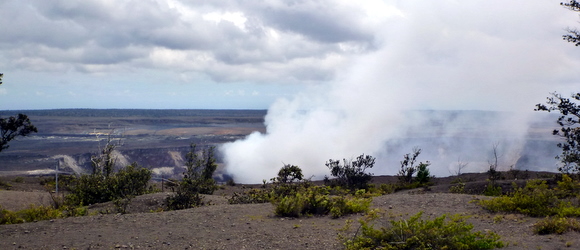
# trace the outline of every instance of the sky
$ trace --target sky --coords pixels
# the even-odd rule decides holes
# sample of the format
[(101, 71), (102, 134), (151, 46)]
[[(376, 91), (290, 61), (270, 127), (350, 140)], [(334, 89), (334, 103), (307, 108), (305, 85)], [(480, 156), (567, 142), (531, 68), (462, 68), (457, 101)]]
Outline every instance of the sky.
[[(267, 109), (265, 133), (256, 132), (241, 140), (221, 145), (219, 149), (229, 174), (241, 182), (258, 183), (275, 175), (283, 163), (302, 166), (306, 175), (319, 179), (328, 172), (323, 163), (329, 159), (351, 159), (362, 153), (375, 155), (382, 167), (376, 173), (396, 174), (397, 161), (419, 143), (430, 140), (430, 148), (424, 148), (423, 156), (433, 162), (433, 173), (438, 175), (451, 173), (455, 163), (461, 158), (483, 171), (489, 164), (489, 149), (497, 146), (506, 166), (513, 164), (524, 154), (527, 134), (535, 104), (544, 102), (552, 91), (566, 96), (580, 89), (580, 49), (561, 39), (567, 28), (580, 27), (580, 15), (551, 0), (475, 0), (465, 1), (371, 0), (363, 1), (329, 0), (223, 0), (88, 0), (84, 1), (0, 0), (0, 72), (5, 74), (0, 88), (0, 110), (75, 108), (188, 109)], [(508, 112), (501, 115), (474, 117), (472, 112), (451, 116), (405, 112), (409, 110), (486, 110)], [(418, 136), (425, 139), (414, 142), (408, 138)]]
[(438, 109), (510, 110), (542, 102), (549, 92), (571, 93), (578, 86), (580, 59), (580, 50), (562, 40), (566, 28), (580, 26), (578, 14), (559, 6), (559, 1), (482, 1), (338, 1), (328, 0), (306, 1), (232, 1), (143, 0), (31, 1), (5, 0), (0, 2), (0, 72), (4, 73), (4, 84), (0, 86), (0, 109), (106, 108), (213, 109), (267, 109), (280, 100), (289, 100), (301, 95), (330, 88), (347, 81), (354, 92), (367, 81), (379, 81), (391, 91), (416, 90), (408, 96), (421, 103), (415, 108)]

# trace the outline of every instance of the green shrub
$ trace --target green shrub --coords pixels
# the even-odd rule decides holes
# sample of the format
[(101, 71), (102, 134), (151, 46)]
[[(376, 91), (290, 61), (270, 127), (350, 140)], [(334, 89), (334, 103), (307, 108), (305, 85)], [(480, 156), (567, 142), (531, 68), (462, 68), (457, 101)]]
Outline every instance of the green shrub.
[(13, 180), (14, 183), (22, 183), (24, 182), (24, 178), (21, 176), (17, 176), (19, 177), (15, 177)]
[(369, 210), (372, 200), (371, 198), (355, 197), (337, 196), (339, 197), (332, 197), (330, 203), (330, 213), (333, 218), (337, 218), (341, 217), (345, 215), (366, 212)]
[(422, 211), (406, 220), (391, 220), (389, 226), (385, 227), (376, 228), (373, 222), (378, 216), (372, 215), (364, 219), (358, 220), (361, 226), (353, 238), (343, 238), (346, 249), (457, 249), (490, 249), (503, 247), (503, 242), (499, 241), (500, 236), (492, 232), (472, 232), (473, 225), (465, 222), (466, 218), (458, 215), (453, 216), (447, 220), (447, 216), (443, 215), (432, 220), (422, 220)]
[(251, 189), (243, 193), (239, 193), (235, 192), (234, 193), (228, 200), (229, 204), (245, 204), (262, 203), (266, 203), (271, 201), (272, 199), (272, 192), (271, 190), (261, 189)]
[(10, 183), (0, 180), (0, 189), (4, 189), (9, 190), (13, 187), (12, 186)]
[(193, 192), (185, 192), (179, 189), (175, 194), (167, 197), (165, 201), (165, 206), (170, 210), (178, 210), (191, 208), (200, 206), (204, 205), (203, 197), (199, 193)]
[(483, 195), (488, 196), (501, 196), (502, 194), (502, 188), (499, 186), (490, 181), (486, 187), (483, 193)]
[(416, 181), (421, 184), (426, 184), (430, 182), (431, 178), (430, 172), (428, 168), (428, 167), (430, 164), (429, 162), (423, 163), (421, 162), (417, 167), (417, 177), (416, 175), (415, 181)]
[(15, 224), (29, 222), (44, 220), (59, 218), (65, 217), (64, 216), (61, 210), (58, 210), (48, 206), (32, 206), (32, 204), (29, 208), (14, 212), (4, 209), (0, 209), (0, 224)]
[(0, 224), (14, 224), (37, 221), (68, 217), (75, 216), (83, 216), (88, 214), (88, 211), (86, 207), (78, 207), (64, 206), (57, 209), (50, 206), (38, 206), (32, 205), (27, 208), (22, 210), (16, 211), (12, 211), (4, 209), (0, 207)]
[(282, 197), (278, 200), (272, 201), (275, 205), (275, 213), (277, 216), (294, 217), (298, 217), (316, 215), (325, 215), (330, 213), (335, 218), (340, 217), (344, 215), (368, 211), (372, 199), (368, 198), (353, 196), (330, 196), (328, 187), (322, 187), (314, 186), (299, 191), (292, 195)]
[(30, 206), (29, 208), (21, 210), (16, 212), (17, 214), (23, 221), (28, 222), (46, 220), (64, 217), (62, 210), (55, 209), (49, 206)]
[(509, 195), (496, 198), (489, 200), (482, 200), (478, 203), (491, 212), (515, 212), (536, 217), (560, 215), (561, 216), (580, 216), (580, 207), (572, 205), (571, 201), (562, 200), (558, 199), (558, 195), (562, 195), (562, 191), (550, 189), (546, 182), (542, 180), (531, 180), (527, 182), (525, 187), (521, 188), (515, 188), (513, 193)]
[(382, 194), (390, 194), (395, 192), (395, 185), (393, 184), (384, 184), (384, 183), (380, 185), (379, 188), (381, 190)]
[(465, 193), (465, 183), (462, 182), (451, 186), (450, 185), (449, 192), (454, 193), (462, 194)]
[(372, 174), (364, 172), (368, 169), (372, 168), (375, 163), (375, 158), (369, 155), (363, 155), (358, 156), (356, 160), (350, 162), (343, 158), (343, 164), (341, 165), (339, 160), (334, 160), (330, 159), (325, 165), (331, 170), (331, 176), (335, 177), (335, 179), (330, 179), (326, 176), (324, 180), (327, 185), (339, 186), (353, 190), (360, 189), (366, 189), (369, 183), (372, 179)]
[(395, 189), (396, 191), (401, 190), (408, 189), (412, 189), (432, 185), (430, 181), (432, 177), (428, 168), (430, 162), (428, 161), (424, 163), (420, 162), (416, 167), (415, 164), (417, 159), (421, 152), (421, 149), (417, 148), (413, 148), (413, 153), (406, 154), (401, 162), (401, 168), (397, 174), (398, 180), (397, 186)]
[(110, 173), (106, 176), (100, 172), (87, 175), (83, 175), (74, 180), (70, 190), (70, 194), (66, 196), (66, 200), (67, 204), (76, 205), (85, 205), (117, 200), (118, 199), (130, 199), (135, 196), (147, 193), (149, 191), (148, 187), (148, 183), (151, 177), (151, 171), (145, 168), (141, 168), (135, 163), (121, 169), (116, 173)]
[(176, 193), (167, 197), (165, 203), (167, 209), (174, 210), (185, 209), (200, 206), (204, 204), (202, 194), (212, 194), (218, 187), (212, 176), (217, 168), (217, 165), (214, 153), (215, 148), (213, 147), (206, 148), (199, 153), (196, 150), (196, 145), (192, 144), (189, 151), (186, 156), (186, 165), (187, 169), (182, 179), (175, 188), (177, 189)]
[(569, 231), (580, 231), (580, 222), (576, 219), (571, 218), (553, 217), (548, 217), (541, 220), (534, 224), (533, 229), (534, 233), (542, 235), (551, 234), (561, 234), (565, 233)]
[(291, 183), (297, 181), (301, 181), (303, 178), (302, 170), (297, 166), (296, 166), (288, 164), (282, 167), (279, 172), (277, 177), (272, 180), (274, 180), (279, 183)]
[(24, 223), (24, 220), (18, 216), (15, 212), (8, 210), (4, 209), (0, 207), (0, 224), (13, 224)]

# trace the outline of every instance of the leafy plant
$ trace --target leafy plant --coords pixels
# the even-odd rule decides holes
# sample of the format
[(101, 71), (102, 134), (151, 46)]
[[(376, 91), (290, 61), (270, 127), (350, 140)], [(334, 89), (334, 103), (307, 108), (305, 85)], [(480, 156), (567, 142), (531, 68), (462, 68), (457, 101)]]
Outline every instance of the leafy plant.
[(461, 182), (451, 186), (450, 185), (449, 192), (453, 193), (457, 193), (460, 194), (465, 193), (465, 183), (463, 182)]
[(375, 163), (375, 158), (369, 155), (363, 155), (358, 156), (356, 160), (350, 162), (343, 158), (343, 164), (341, 165), (339, 160), (334, 160), (330, 159), (325, 165), (329, 168), (331, 172), (331, 176), (335, 177), (335, 179), (331, 180), (327, 177), (325, 177), (325, 183), (331, 185), (341, 186), (352, 190), (361, 189), (365, 189), (369, 183), (372, 179), (372, 174), (364, 172), (368, 169), (371, 169)]
[(566, 191), (550, 189), (545, 180), (531, 180), (527, 182), (525, 187), (521, 188), (514, 187), (514, 192), (508, 195), (488, 200), (482, 200), (478, 203), (491, 212), (515, 212), (531, 216), (539, 217), (544, 216), (552, 216), (556, 215), (564, 217), (567, 216), (580, 216), (580, 207), (572, 205), (570, 201), (559, 199), (559, 197), (567, 197), (561, 193)]
[(561, 114), (557, 120), (557, 123), (560, 127), (560, 129), (553, 130), (552, 134), (562, 137), (565, 141), (557, 144), (558, 147), (562, 149), (562, 153), (555, 158), (561, 161), (563, 165), (558, 168), (560, 172), (568, 174), (580, 172), (580, 129), (577, 124), (580, 124), (580, 106), (574, 101), (580, 101), (580, 93), (573, 94), (571, 99), (562, 97), (559, 93), (551, 93), (552, 96), (547, 98), (547, 105), (541, 104), (536, 104), (536, 111), (545, 111), (549, 112), (553, 111), (557, 111)]
[(424, 163), (420, 161), (418, 165), (415, 165), (417, 159), (421, 152), (421, 149), (417, 148), (413, 148), (413, 153), (406, 154), (401, 162), (401, 168), (397, 175), (399, 180), (397, 189), (410, 189), (425, 186), (429, 184), (432, 177), (428, 168), (430, 162), (428, 161)]
[(151, 177), (151, 171), (147, 169), (139, 167), (135, 162), (119, 170), (118, 172), (105, 175), (105, 172), (97, 171), (92, 174), (87, 175), (83, 175), (74, 180), (70, 190), (70, 194), (66, 196), (66, 203), (73, 205), (85, 205), (117, 200), (118, 199), (131, 199), (135, 196), (149, 192), (148, 183)]
[(493, 184), (493, 182), (489, 182), (485, 189), (483, 193), (483, 195), (488, 196), (498, 196), (502, 195), (502, 188), (499, 186)]
[(417, 167), (417, 172), (416, 181), (420, 184), (428, 184), (431, 179), (430, 170), (429, 172), (428, 166), (431, 164), (428, 162), (424, 163), (420, 163)]
[(303, 178), (302, 170), (297, 166), (296, 166), (288, 164), (282, 167), (279, 172), (277, 177), (274, 180), (280, 183), (291, 183), (297, 181), (301, 181)]
[(270, 202), (272, 199), (272, 192), (271, 190), (261, 189), (251, 189), (242, 193), (234, 192), (234, 194), (229, 198), (228, 199), (228, 203), (231, 204), (246, 204), (265, 203)]
[(551, 234), (561, 234), (565, 233), (569, 231), (580, 231), (580, 222), (576, 219), (572, 218), (554, 217), (546, 217), (533, 225), (534, 233), (542, 235)]
[(213, 174), (217, 168), (217, 165), (214, 153), (215, 147), (210, 147), (206, 148), (199, 153), (197, 152), (195, 144), (191, 144), (190, 149), (186, 156), (186, 166), (187, 168), (182, 179), (176, 187), (176, 193), (167, 197), (165, 201), (166, 207), (170, 210), (174, 210), (185, 209), (200, 206), (204, 204), (202, 194), (212, 194), (217, 188), (216, 182), (213, 178)]
[(376, 228), (374, 221), (379, 217), (375, 213), (359, 220), (360, 227), (356, 234), (351, 238), (343, 238), (346, 249), (490, 249), (503, 247), (503, 243), (498, 235), (492, 232), (485, 233), (478, 231), (472, 233), (473, 225), (465, 222), (466, 217), (455, 215), (448, 220), (446, 214), (431, 220), (425, 220), (421, 219), (423, 212), (417, 214), (412, 216), (407, 220), (391, 220), (387, 226)]
[(325, 215), (330, 213), (334, 219), (342, 216), (343, 215), (368, 211), (372, 198), (365, 198), (358, 196), (347, 196), (343, 195), (339, 196), (330, 196), (329, 194), (330, 190), (326, 187), (314, 186), (298, 191), (293, 195), (282, 197), (280, 200), (274, 201), (275, 205), (275, 213), (277, 216), (294, 217), (298, 217), (316, 215)]

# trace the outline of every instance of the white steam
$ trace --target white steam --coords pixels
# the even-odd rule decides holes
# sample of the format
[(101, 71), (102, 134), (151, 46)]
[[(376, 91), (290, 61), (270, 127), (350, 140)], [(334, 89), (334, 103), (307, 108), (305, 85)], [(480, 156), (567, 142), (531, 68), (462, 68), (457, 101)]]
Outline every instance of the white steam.
[[(516, 164), (525, 147), (530, 119), (535, 104), (544, 101), (549, 92), (567, 90), (571, 77), (578, 77), (577, 68), (580, 60), (571, 57), (569, 52), (573, 47), (558, 40), (562, 28), (557, 22), (535, 27), (524, 25), (537, 15), (524, 15), (513, 18), (513, 12), (504, 10), (501, 4), (488, 4), (478, 0), (479, 5), (448, 2), (447, 8), (441, 8), (438, 3), (401, 3), (399, 15), (385, 20), (384, 30), (377, 34), (377, 51), (355, 59), (331, 84), (315, 86), (290, 99), (280, 99), (271, 106), (265, 119), (266, 134), (256, 132), (242, 140), (225, 144), (221, 148), (227, 171), (239, 183), (257, 183), (275, 176), (284, 163), (301, 166), (306, 177), (321, 179), (330, 172), (324, 164), (330, 159), (353, 158), (364, 153), (379, 158), (373, 170), (376, 174), (396, 174), (403, 154), (410, 153), (415, 146), (423, 149), (419, 161), (432, 161), (432, 173), (439, 176), (452, 174), (459, 161), (468, 163), (467, 171), (484, 171), (494, 159), (493, 148), (496, 144), (499, 166), (505, 168)], [(558, 18), (567, 11), (556, 5), (549, 9), (540, 4), (528, 4), (522, 1), (528, 12), (543, 11), (542, 18)], [(474, 12), (490, 12), (498, 22), (489, 22), (477, 19)], [(426, 110), (493, 110), (506, 112), (455, 112), (447, 111), (431, 112)], [(536, 38), (554, 36), (553, 42)]]

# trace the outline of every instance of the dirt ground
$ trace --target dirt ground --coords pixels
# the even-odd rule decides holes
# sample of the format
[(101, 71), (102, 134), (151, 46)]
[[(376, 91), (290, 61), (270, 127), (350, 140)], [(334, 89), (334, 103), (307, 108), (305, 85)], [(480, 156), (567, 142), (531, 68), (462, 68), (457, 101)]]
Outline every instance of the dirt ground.
[[(112, 249), (117, 248), (144, 249), (341, 249), (342, 245), (338, 238), (339, 229), (345, 225), (346, 220), (355, 220), (362, 215), (353, 215), (337, 219), (317, 216), (297, 219), (275, 217), (273, 204), (259, 204), (229, 205), (226, 199), (233, 189), (241, 190), (241, 184), (218, 192), (205, 198), (213, 205), (179, 211), (153, 212), (162, 205), (163, 199), (168, 193), (149, 194), (135, 198), (130, 205), (127, 214), (107, 214), (33, 222), (13, 225), (0, 225), (0, 249)], [(377, 221), (378, 225), (385, 225), (390, 217), (407, 217), (423, 211), (425, 217), (432, 217), (444, 214), (459, 214), (471, 216), (467, 221), (474, 224), (474, 230), (481, 231), (491, 230), (499, 234), (507, 245), (504, 249), (580, 249), (580, 234), (572, 232), (561, 235), (540, 236), (532, 233), (531, 227), (539, 219), (513, 214), (490, 214), (471, 201), (488, 197), (464, 194), (454, 194), (442, 192), (437, 187), (449, 184), (443, 181), (429, 191), (413, 190), (395, 193), (374, 198), (372, 207), (380, 209), (385, 212), (385, 218)], [(39, 204), (50, 203), (50, 196), (45, 192), (31, 190), (21, 183), (21, 185), (13, 185), (13, 190), (0, 191), (0, 205), (5, 208), (18, 208), (33, 203)], [(92, 211), (110, 209), (112, 204), (101, 204), (91, 207)]]

